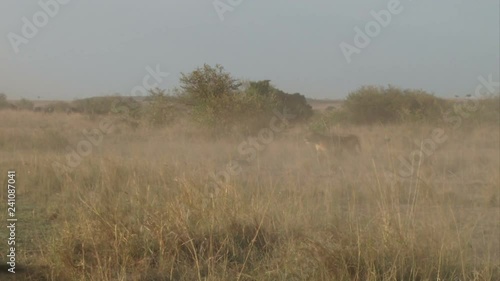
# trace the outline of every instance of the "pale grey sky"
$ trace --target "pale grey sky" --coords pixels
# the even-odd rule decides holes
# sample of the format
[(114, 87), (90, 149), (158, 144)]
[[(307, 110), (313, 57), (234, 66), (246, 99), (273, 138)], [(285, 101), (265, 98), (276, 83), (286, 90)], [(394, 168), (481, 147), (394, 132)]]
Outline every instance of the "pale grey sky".
[[(23, 1), (8, 0), (0, 2), (0, 90), (11, 98), (70, 99), (117, 93), (129, 95), (134, 87), (141, 84), (146, 72), (145, 67), (160, 65), (161, 71), (172, 73), (160, 84), (162, 88), (170, 89), (178, 85), (179, 72), (190, 72), (205, 63), (222, 65), (237, 78), (255, 80), (270, 79), (275, 86), (288, 92), (298, 92), (313, 98), (342, 98), (362, 85), (394, 85), (406, 88), (420, 88), (444, 97), (472, 93), (478, 82), (476, 77), (492, 74), (495, 81), (499, 80), (499, 12), (499, 0), (464, 1), (454, 0), (400, 0), (399, 14), (392, 14), (390, 23), (380, 31), (360, 53), (351, 55), (352, 62), (348, 63), (339, 46), (343, 41), (354, 46), (355, 26), (363, 30), (366, 24), (374, 19), (370, 12), (387, 9), (388, 3), (395, 0), (373, 1), (332, 0), (288, 1), (245, 0), (224, 14), (224, 21), (220, 19), (213, 5), (214, 0), (156, 0), (142, 1), (120, 0), (63, 0), (69, 3), (59, 6), (43, 25), (43, 10), (38, 1)], [(39, 29), (31, 39), (23, 35), (23, 16), (33, 23), (33, 15), (38, 15)], [(12, 34), (18, 35), (16, 43), (19, 52), (15, 53), (12, 42)], [(217, 0), (221, 3), (239, 3), (235, 0)], [(41, 0), (42, 3), (53, 2), (57, 0)]]

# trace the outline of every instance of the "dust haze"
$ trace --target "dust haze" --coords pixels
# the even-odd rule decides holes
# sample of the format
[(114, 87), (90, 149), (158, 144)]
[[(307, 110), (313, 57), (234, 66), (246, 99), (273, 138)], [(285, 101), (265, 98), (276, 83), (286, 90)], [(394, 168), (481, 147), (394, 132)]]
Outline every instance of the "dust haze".
[[(457, 44), (476, 40), (466, 27), (462, 32), (423, 28), (439, 19), (429, 11), (427, 23), (414, 20), (427, 17), (417, 12), (427, 4), (393, 1), (365, 10), (346, 6), (345, 14), (307, 4), (275, 10), (272, 3), (259, 13), (250, 1), (214, 1), (189, 15), (197, 15), (189, 25), (170, 29), (174, 43), (165, 51), (160, 39), (167, 28), (141, 29), (141, 25), (155, 23), (159, 12), (136, 6), (137, 26), (127, 26), (103, 40), (91, 37), (93, 23), (81, 35), (83, 44), (74, 57), (59, 49), (76, 33), (65, 33), (66, 16), (88, 4), (53, 0), (50, 12), (42, 8), (7, 26), (8, 55), (0, 55), (13, 71), (0, 67), (0, 128), (0, 207), (4, 224), (0, 233), (1, 255), (0, 279), (5, 280), (480, 280), (500, 280), (500, 104), (498, 66), (498, 44)], [(436, 44), (423, 48), (414, 40), (410, 49), (387, 46), (408, 35), (438, 37)], [(333, 59), (323, 52), (322, 25), (335, 14), (335, 24), (327, 41), (334, 40), (328, 52), (335, 52)], [(184, 3), (167, 19), (169, 26), (177, 26), (193, 3)], [(284, 45), (276, 46), (277, 39), (255, 36), (253, 25), (278, 33)], [(436, 5), (442, 22), (453, 22), (455, 10)], [(229, 35), (223, 39), (211, 33), (214, 23)], [(101, 22), (109, 3), (95, 13), (95, 22)], [(52, 71), (71, 60), (73, 66), (58, 74)], [(439, 56), (441, 46), (456, 46), (448, 49), (448, 57)], [(83, 92), (63, 94), (78, 83)], [(248, 15), (263, 15), (262, 22), (248, 21)], [(248, 41), (241, 41), (235, 30), (249, 35)], [(441, 71), (438, 83), (428, 78)], [(442, 66), (453, 60), (453, 72)], [(124, 41), (129, 28), (136, 36)], [(469, 17), (486, 4), (476, 4)], [(119, 15), (131, 21), (128, 9)], [(320, 23), (310, 34), (304, 28)], [(90, 52), (95, 41), (103, 45)], [(499, 22), (490, 15), (484, 22)], [(471, 21), (470, 26), (481, 25), (482, 21)], [(141, 47), (143, 56), (133, 55)], [(250, 45), (252, 40), (264, 45)], [(123, 70), (118, 80), (115, 72)], [(291, 32), (302, 35), (299, 40)]]

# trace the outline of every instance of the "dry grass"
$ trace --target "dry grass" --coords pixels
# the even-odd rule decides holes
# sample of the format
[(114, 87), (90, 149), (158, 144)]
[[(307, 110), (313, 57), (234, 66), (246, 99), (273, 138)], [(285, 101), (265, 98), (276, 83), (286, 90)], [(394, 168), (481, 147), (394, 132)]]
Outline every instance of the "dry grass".
[[(427, 138), (434, 127), (381, 126), (344, 128), (339, 133), (354, 133), (361, 136), (362, 154), (357, 157), (342, 156), (318, 161), (313, 149), (304, 144), (301, 130), (291, 129), (280, 134), (250, 163), (242, 161), (237, 149), (242, 139), (208, 140), (202, 133), (187, 126), (157, 130), (143, 128), (133, 129), (119, 123), (71, 172), (58, 177), (51, 164), (55, 161), (65, 164), (66, 146), (76, 147), (83, 138), (81, 130), (99, 128), (100, 119), (90, 120), (84, 116), (0, 111), (0, 182), (5, 183), (8, 169), (16, 169), (18, 178), (17, 214), (19, 219), (17, 260), (24, 270), (18, 277), (28, 280), (500, 280), (500, 193), (499, 127), (445, 129), (448, 139), (418, 165), (414, 175), (407, 178), (390, 178), (387, 172), (398, 173), (400, 155), (406, 157), (418, 146), (411, 140)], [(237, 159), (242, 172), (215, 188), (211, 184), (211, 174), (225, 170), (231, 159)], [(6, 192), (2, 192), (0, 207), (6, 211)], [(1, 231), (1, 240), (6, 242), (6, 231)]]

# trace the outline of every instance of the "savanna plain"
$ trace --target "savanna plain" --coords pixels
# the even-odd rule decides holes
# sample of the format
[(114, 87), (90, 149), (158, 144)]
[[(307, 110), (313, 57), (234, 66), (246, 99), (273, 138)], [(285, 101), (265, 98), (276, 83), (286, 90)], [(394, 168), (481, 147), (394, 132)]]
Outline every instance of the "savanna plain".
[[(38, 112), (7, 109), (0, 111), (0, 181), (2, 185), (0, 208), (5, 215), (7, 208), (7, 170), (15, 170), (17, 178), (16, 280), (433, 280), (500, 280), (500, 147), (499, 124), (462, 125), (457, 127), (415, 123), (359, 125), (336, 125), (330, 129), (341, 135), (354, 134), (359, 137), (362, 148), (360, 154), (317, 155), (314, 147), (303, 142), (309, 128), (307, 124), (283, 126), (281, 131), (256, 131), (254, 135), (237, 135), (215, 138), (188, 122), (180, 122), (164, 127), (133, 126), (110, 115), (90, 116), (82, 113)], [(428, 153), (415, 157), (425, 140), (432, 139), (438, 128), (442, 142), (427, 143)], [(4, 226), (1, 232), (2, 264), (6, 264), (7, 231)], [(106, 133), (101, 130), (103, 120), (109, 121)], [(241, 147), (253, 152), (243, 156)], [(408, 162), (414, 171), (408, 174)]]

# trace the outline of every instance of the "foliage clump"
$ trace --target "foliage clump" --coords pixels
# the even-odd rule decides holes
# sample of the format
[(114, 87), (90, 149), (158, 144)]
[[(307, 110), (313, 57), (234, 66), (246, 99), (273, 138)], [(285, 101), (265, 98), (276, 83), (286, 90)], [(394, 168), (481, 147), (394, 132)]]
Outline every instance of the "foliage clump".
[(352, 123), (363, 124), (384, 123), (382, 124), (410, 121), (434, 121), (440, 119), (446, 103), (443, 99), (438, 98), (433, 95), (422, 90), (401, 89), (391, 86), (386, 87), (364, 86), (348, 95), (344, 105), (344, 109)]
[(237, 99), (237, 92), (241, 84), (228, 73), (224, 69), (220, 64), (213, 67), (206, 64), (204, 66), (197, 69), (188, 74), (181, 73), (180, 83), (183, 98), (187, 101), (187, 103), (193, 106), (193, 117), (195, 121), (201, 124), (206, 125), (215, 129), (226, 130), (232, 126), (232, 117), (238, 112)]
[(145, 118), (149, 124), (156, 127), (171, 124), (178, 118), (181, 113), (175, 97), (168, 95), (165, 90), (157, 88), (149, 90), (148, 102), (143, 112)]
[(15, 102), (8, 102), (6, 94), (2, 93), (0, 93), (0, 110), (2, 109), (23, 110), (33, 110), (34, 106), (33, 102), (24, 98), (21, 99)]
[(54, 102), (46, 106), (46, 107), (53, 108), (51, 109), (55, 112), (68, 112), (69, 110), (73, 110), (74, 108), (69, 102), (61, 101), (56, 101), (58, 102)]
[(18, 109), (23, 110), (33, 110), (34, 106), (34, 103), (31, 101), (23, 98), (21, 99), (15, 103), (15, 107)]
[(77, 100), (73, 101), (74, 106), (77, 111), (80, 112), (92, 115), (97, 114), (122, 113), (126, 112), (127, 115), (139, 116), (138, 110), (140, 106), (139, 102), (132, 97), (124, 97), (116, 95), (115, 96), (97, 97), (82, 99)]
[(269, 80), (242, 82), (234, 78), (220, 65), (213, 67), (205, 64), (202, 68), (198, 68), (189, 74), (182, 73), (180, 81), (182, 91), (181, 95), (194, 109), (192, 113), (193, 119), (200, 124), (207, 126), (218, 132), (229, 132), (236, 127), (250, 133), (267, 125), (272, 115), (277, 111), (281, 112), (285, 111), (294, 116), (294, 122), (307, 120), (313, 113), (311, 106), (307, 104), (306, 98), (298, 93), (288, 94), (272, 86)]

